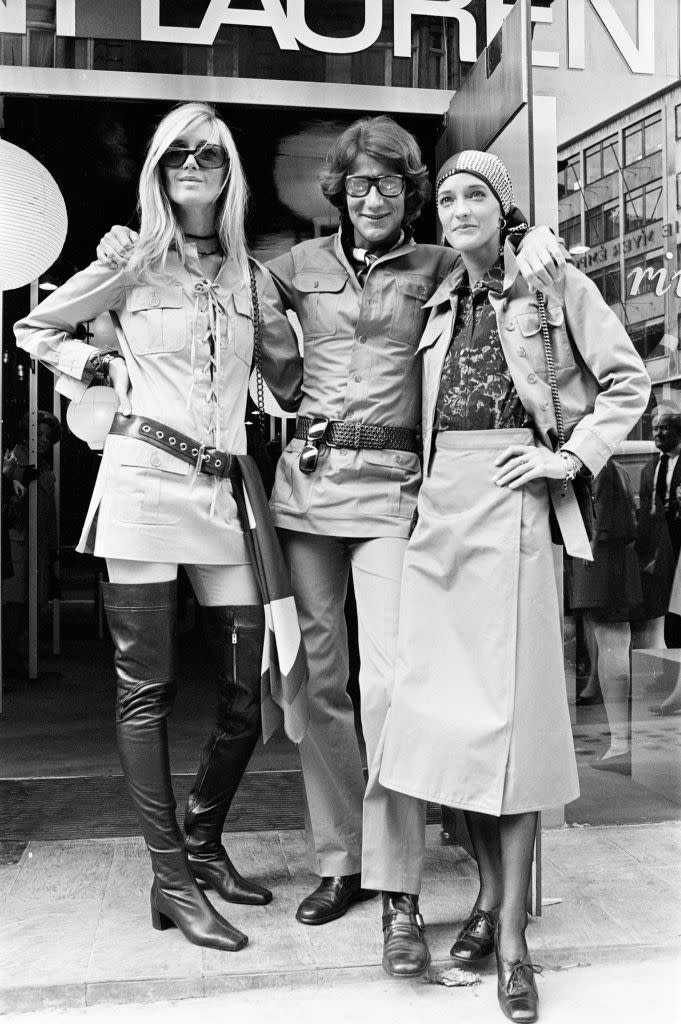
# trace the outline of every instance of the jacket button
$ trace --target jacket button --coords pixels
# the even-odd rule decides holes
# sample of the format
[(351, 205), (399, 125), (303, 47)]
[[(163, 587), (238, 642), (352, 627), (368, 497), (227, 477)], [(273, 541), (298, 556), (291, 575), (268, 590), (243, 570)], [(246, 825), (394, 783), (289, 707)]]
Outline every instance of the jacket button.
[(542, 410), (546, 411), (549, 407), (549, 405), (548, 401), (542, 401), (541, 406)]
[(360, 344), (365, 344), (367, 339), (366, 338), (364, 335), (361, 335), (358, 340), (359, 340)]
[(526, 357), (526, 350), (523, 346), (518, 349), (518, 355), (522, 357)]
[(537, 381), (537, 377), (535, 373), (530, 373), (527, 378), (528, 382), (530, 383), (534, 383)]
[(505, 326), (508, 331), (512, 331), (515, 330), (515, 325), (513, 322), (509, 322), (505, 324)]
[(402, 457), (398, 455), (395, 460), (397, 464), (401, 464), (403, 460), (402, 461)]
[(362, 380), (361, 376), (357, 375), (353, 378), (356, 383), (360, 383)]
[(340, 448), (342, 449), (338, 449), (339, 454), (345, 456), (347, 453), (346, 449)]
[(315, 282), (314, 280), (313, 286), (314, 288), (318, 288), (319, 286), (319, 282), (317, 279)]
[(155, 467), (159, 467), (161, 463), (160, 457), (156, 454), (153, 454), (150, 460), (150, 464)]
[(150, 299), (150, 304), (154, 307), (155, 307), (159, 306), (160, 302), (159, 296), (155, 293), (153, 293)]

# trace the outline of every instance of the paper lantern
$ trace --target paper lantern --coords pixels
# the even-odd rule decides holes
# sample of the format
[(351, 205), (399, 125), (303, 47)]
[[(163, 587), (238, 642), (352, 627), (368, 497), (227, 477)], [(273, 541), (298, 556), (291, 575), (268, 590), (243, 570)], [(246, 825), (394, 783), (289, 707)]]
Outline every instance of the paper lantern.
[(67, 422), (73, 434), (85, 441), (92, 450), (101, 451), (110, 428), (118, 405), (117, 399), (113, 388), (102, 386), (91, 386), (85, 393), (80, 403), (72, 402), (68, 405), (66, 415)]
[(37, 278), (51, 266), (60, 254), (65, 239), (68, 221), (64, 201), (58, 186), (46, 168), (27, 152), (0, 138), (0, 180), (2, 184), (0, 191), (0, 291), (24, 286)]

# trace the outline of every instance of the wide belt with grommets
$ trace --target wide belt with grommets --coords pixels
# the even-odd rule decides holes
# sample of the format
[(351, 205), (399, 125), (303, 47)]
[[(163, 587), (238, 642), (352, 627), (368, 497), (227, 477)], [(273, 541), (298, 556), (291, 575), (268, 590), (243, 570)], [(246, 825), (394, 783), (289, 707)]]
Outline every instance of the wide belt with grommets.
[(114, 417), (109, 433), (137, 438), (173, 455), (180, 459), (193, 465), (198, 472), (220, 478), (226, 478), (231, 476), (235, 468), (233, 456), (229, 453), (208, 446), (164, 424), (149, 418), (135, 415), (127, 416), (117, 413)]

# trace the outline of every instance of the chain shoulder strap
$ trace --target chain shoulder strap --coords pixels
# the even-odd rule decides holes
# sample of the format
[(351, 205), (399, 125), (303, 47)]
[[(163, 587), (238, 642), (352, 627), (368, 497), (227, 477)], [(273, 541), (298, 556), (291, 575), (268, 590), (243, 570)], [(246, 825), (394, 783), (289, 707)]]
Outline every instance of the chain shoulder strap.
[(537, 291), (536, 296), (539, 313), (540, 326), (543, 339), (545, 358), (556, 420), (559, 448), (563, 447), (565, 440), (564, 420), (557, 383), (556, 373), (546, 311), (545, 297), (541, 291)]
[(259, 300), (255, 275), (252, 263), (248, 262), (253, 318), (254, 344), (254, 358), (256, 381), (256, 399), (259, 412), (258, 421), (260, 435), (264, 438), (265, 429), (264, 420), (264, 385), (262, 367), (263, 360), (262, 349), (262, 324)]

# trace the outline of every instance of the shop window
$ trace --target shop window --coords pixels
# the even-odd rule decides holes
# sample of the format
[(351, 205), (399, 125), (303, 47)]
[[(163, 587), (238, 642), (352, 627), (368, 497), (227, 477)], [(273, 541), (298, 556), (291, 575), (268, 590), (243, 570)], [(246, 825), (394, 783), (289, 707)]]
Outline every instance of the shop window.
[(0, 38), (0, 51), (3, 65), (16, 66), (21, 66), (24, 62), (24, 36), (20, 35), (4, 34)]
[(618, 266), (605, 271), (604, 276), (604, 286), (602, 292), (605, 300), (609, 305), (613, 305), (621, 301), (621, 294), (620, 271)]
[(577, 153), (564, 160), (558, 160), (558, 195), (559, 199), (579, 189), (581, 157), (581, 153)]
[(55, 34), (54, 29), (41, 27), (28, 27), (28, 64), (33, 67), (53, 67), (55, 59)]
[(582, 238), (581, 217), (575, 217), (561, 223), (559, 227), (560, 237), (563, 239), (565, 247), (570, 251), (574, 246), (582, 244)]
[(677, 209), (681, 209), (681, 172), (678, 172), (676, 176), (676, 205)]
[(629, 328), (629, 336), (636, 349), (643, 359), (655, 358), (666, 354), (666, 349), (661, 344), (664, 333), (664, 320), (656, 319)]
[(618, 164), (617, 146), (618, 142), (617, 135), (612, 135), (601, 142), (585, 150), (585, 177), (586, 183), (591, 183), (617, 170)]
[(617, 199), (605, 204), (588, 210), (585, 217), (586, 233), (586, 244), (592, 247), (601, 245), (618, 237), (619, 233), (619, 204)]
[(678, 104), (675, 108), (675, 135), (676, 139), (681, 139), (681, 104)]
[[(666, 269), (666, 263), (663, 252), (655, 254), (647, 254), (630, 258), (625, 263), (625, 278), (628, 296), (655, 294), (658, 284), (664, 286), (664, 273)], [(636, 287), (639, 277), (641, 282)], [(635, 292), (631, 290), (635, 287)]]
[(615, 266), (588, 275), (599, 290), (605, 301), (611, 306), (621, 301), (620, 276), (619, 266)]
[(648, 224), (652, 223), (662, 218), (662, 181), (656, 181), (633, 191), (628, 194), (625, 205), (625, 233), (642, 229)]
[(629, 165), (649, 155), (662, 149), (662, 114), (658, 112), (627, 128), (624, 133), (624, 163)]

